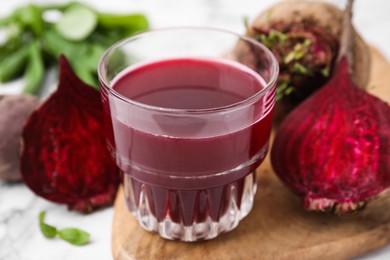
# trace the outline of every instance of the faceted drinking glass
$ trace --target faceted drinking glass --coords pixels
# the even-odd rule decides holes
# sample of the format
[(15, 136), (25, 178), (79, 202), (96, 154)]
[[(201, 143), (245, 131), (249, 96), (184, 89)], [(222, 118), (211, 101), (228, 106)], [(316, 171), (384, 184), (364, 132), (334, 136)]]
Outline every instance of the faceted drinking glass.
[(278, 71), (278, 63), (270, 51), (257, 41), (223, 30), (208, 28), (168, 28), (141, 33), (114, 44), (104, 55), (99, 64), (99, 76), (106, 127), (107, 144), (123, 174), (125, 197), (128, 208), (142, 227), (169, 239), (188, 241), (211, 239), (236, 227), (241, 219), (251, 211), (257, 186), (256, 169), (262, 162), (267, 152), (272, 120)]

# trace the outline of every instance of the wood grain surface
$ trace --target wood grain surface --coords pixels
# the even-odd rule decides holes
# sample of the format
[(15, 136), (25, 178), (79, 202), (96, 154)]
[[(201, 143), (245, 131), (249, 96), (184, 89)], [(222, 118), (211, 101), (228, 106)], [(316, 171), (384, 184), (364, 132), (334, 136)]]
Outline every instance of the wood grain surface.
[[(115, 205), (112, 235), (112, 247), (114, 260), (147, 259), (286, 259), (292, 260), (319, 259), (349, 259), (377, 249), (390, 242), (390, 200), (384, 200), (380, 202), (369, 204), (364, 213), (355, 217), (341, 218), (325, 214), (305, 212), (300, 205), (300, 200), (281, 184), (274, 174), (268, 159), (258, 168), (259, 184), (253, 210), (246, 218), (241, 221), (238, 227), (229, 233), (223, 234), (214, 240), (194, 243), (188, 243), (166, 240), (156, 235), (143, 230), (135, 219), (126, 208), (122, 187), (119, 191)], [(377, 50), (372, 49), (372, 75), (369, 87), (370, 92), (390, 102), (390, 65)]]

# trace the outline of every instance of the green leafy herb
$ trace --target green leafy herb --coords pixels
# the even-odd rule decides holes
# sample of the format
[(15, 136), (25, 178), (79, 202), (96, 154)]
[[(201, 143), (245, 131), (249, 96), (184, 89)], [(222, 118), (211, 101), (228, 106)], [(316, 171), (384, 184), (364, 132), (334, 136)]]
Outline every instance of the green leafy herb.
[(279, 43), (283, 45), (286, 41), (288, 37), (289, 36), (279, 31), (272, 29), (270, 33), (271, 38), (275, 38)]
[(294, 64), (292, 68), (293, 72), (294, 72), (305, 75), (308, 73), (308, 69), (298, 62), (294, 63)]
[[(10, 15), (0, 19), (0, 30), (5, 31), (5, 42), (0, 43), (0, 82), (8, 82), (24, 74), (25, 82), (25, 92), (37, 94), (39, 90), (46, 69), (53, 64), (56, 64), (61, 54), (66, 55), (80, 78), (87, 83), (98, 88), (97, 71), (98, 62), (104, 51), (116, 42), (135, 33), (148, 29), (148, 20), (144, 15), (136, 13), (132, 14), (118, 14), (100, 13), (86, 5), (74, 2), (57, 5), (42, 5), (28, 4), (17, 9)], [(46, 13), (52, 11), (60, 13), (61, 17), (58, 21), (49, 21), (44, 18)]]
[(75, 228), (63, 228), (65, 229), (61, 229), (58, 233), (60, 238), (74, 245), (84, 245), (88, 243), (89, 242), (90, 234), (82, 230)]
[(283, 62), (286, 64), (288, 64), (293, 61), (295, 60), (299, 60), (304, 56), (307, 51), (307, 48), (311, 45), (311, 41), (307, 39), (302, 43), (299, 43), (295, 44), (294, 48), (288, 53), (286, 55), (284, 58)]
[(292, 86), (288, 86), (284, 92), (285, 92), (284, 95), (288, 95), (295, 91), (295, 88)]
[(52, 239), (56, 237), (58, 235), (60, 239), (61, 239), (70, 243), (71, 244), (80, 246), (88, 243), (90, 239), (90, 235), (88, 232), (81, 230), (77, 228), (64, 228), (59, 230), (55, 227), (47, 224), (44, 221), (45, 216), (46, 212), (42, 211), (39, 215), (39, 223), (40, 229), (43, 235), (47, 238)]
[(273, 29), (271, 29), (268, 35), (264, 34), (260, 34), (259, 36), (259, 40), (265, 45), (268, 47), (273, 47), (277, 44), (279, 44), (284, 45), (288, 37), (289, 36), (277, 30)]
[(312, 43), (310, 39), (305, 39), (304, 43), (303, 41), (303, 46), (308, 47), (309, 47)]
[(325, 77), (329, 77), (330, 73), (330, 71), (329, 67), (326, 67), (321, 70), (321, 74)]
[(276, 97), (276, 101), (282, 100), (281, 99), (285, 96), (290, 94), (294, 91), (294, 87), (289, 85), (288, 82), (285, 82), (281, 81), (278, 83)]
[(39, 214), (39, 223), (40, 229), (43, 235), (47, 238), (54, 238), (57, 234), (57, 229), (53, 226), (49, 225), (44, 222), (44, 220), (46, 213), (47, 212), (43, 211)]

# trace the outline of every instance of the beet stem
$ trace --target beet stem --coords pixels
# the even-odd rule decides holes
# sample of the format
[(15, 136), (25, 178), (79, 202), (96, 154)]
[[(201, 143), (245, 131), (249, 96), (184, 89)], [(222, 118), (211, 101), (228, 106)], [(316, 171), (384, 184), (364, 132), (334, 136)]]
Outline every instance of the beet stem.
[(344, 12), (343, 20), (343, 24), (342, 28), (343, 28), (341, 39), (340, 49), (338, 57), (338, 61), (342, 60), (341, 59), (341, 58), (346, 57), (348, 61), (349, 71), (351, 75), (353, 74), (354, 54), (353, 56), (354, 50), (354, 46), (352, 30), (352, 12), (353, 0), (348, 0), (346, 8)]

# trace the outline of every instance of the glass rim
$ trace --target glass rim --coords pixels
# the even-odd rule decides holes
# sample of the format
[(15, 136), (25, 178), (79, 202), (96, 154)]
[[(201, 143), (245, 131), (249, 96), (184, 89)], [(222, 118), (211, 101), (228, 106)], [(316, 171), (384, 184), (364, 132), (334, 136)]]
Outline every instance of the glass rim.
[[(254, 103), (271, 89), (276, 83), (279, 72), (279, 67), (277, 59), (271, 51), (263, 44), (247, 36), (243, 35), (223, 29), (210, 27), (190, 26), (181, 27), (170, 27), (154, 29), (138, 33), (123, 39), (115, 43), (108, 48), (100, 59), (98, 65), (98, 78), (104, 88), (115, 97), (135, 106), (148, 110), (160, 112), (179, 114), (201, 114), (219, 112), (225, 111), (246, 106)], [(107, 80), (106, 69), (104, 68), (105, 62), (110, 54), (115, 50), (125, 45), (133, 40), (164, 31), (204, 31), (221, 33), (237, 37), (237, 39), (243, 40), (252, 44), (258, 47), (263, 51), (264, 51), (271, 61), (271, 71), (270, 80), (266, 81), (266, 86), (252, 95), (237, 102), (223, 106), (208, 108), (196, 109), (174, 108), (155, 106), (136, 101), (121, 94), (112, 88)], [(252, 68), (248, 67), (250, 70), (254, 70)], [(242, 65), (247, 67), (244, 63)], [(237, 62), (239, 61), (231, 60)]]

